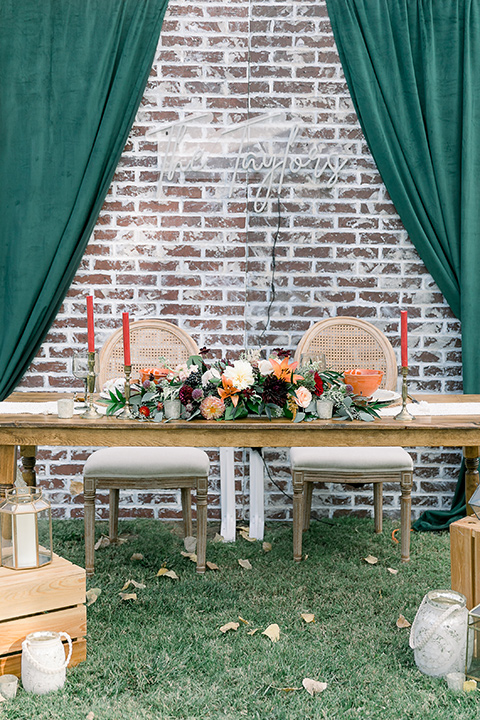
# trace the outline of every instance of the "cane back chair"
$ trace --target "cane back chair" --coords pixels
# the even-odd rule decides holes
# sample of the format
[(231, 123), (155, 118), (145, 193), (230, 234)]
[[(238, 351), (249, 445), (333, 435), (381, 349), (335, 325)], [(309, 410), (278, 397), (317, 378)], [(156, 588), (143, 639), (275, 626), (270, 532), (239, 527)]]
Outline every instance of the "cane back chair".
[[(119, 494), (120, 489), (180, 489), (185, 536), (192, 536), (191, 488), (196, 488), (197, 524), (197, 572), (205, 573), (207, 502), (209, 463), (208, 455), (201, 449), (190, 447), (175, 448), (165, 447), (117, 447), (97, 450), (87, 459), (84, 469), (85, 535), (86, 570), (88, 576), (94, 574), (94, 508), (96, 488), (109, 490), (109, 535), (111, 542), (118, 538)], [(156, 366), (160, 358), (165, 358), (172, 365), (185, 362), (190, 355), (198, 353), (198, 346), (186, 332), (169, 322), (155, 319), (131, 322), (130, 331), (132, 377), (136, 378), (142, 368)], [(123, 333), (121, 328), (115, 331), (100, 351), (100, 388), (108, 380), (123, 376)]]
[[(290, 449), (291, 466), (294, 495), (293, 533), (294, 537), (294, 559), (300, 562), (302, 555), (302, 530), (309, 529), (311, 510), (313, 483), (373, 484), (375, 532), (382, 533), (383, 482), (399, 482), (401, 490), (401, 552), (403, 561), (408, 561), (410, 553), (411, 494), (413, 476), (413, 462), (410, 456), (402, 447), (307, 447)], [(394, 350), (385, 335), (367, 321), (349, 317), (338, 317), (317, 322), (305, 333), (296, 350), (295, 359), (300, 361), (302, 354), (324, 353), (328, 369), (341, 371), (358, 368), (383, 370), (382, 387), (387, 390), (395, 390), (397, 377), (397, 364)]]

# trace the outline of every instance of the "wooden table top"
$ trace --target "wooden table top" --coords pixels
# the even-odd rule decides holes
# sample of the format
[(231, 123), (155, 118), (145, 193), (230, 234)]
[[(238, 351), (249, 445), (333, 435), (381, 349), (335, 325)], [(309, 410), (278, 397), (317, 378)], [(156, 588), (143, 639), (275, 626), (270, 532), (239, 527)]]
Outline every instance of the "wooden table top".
[[(284, 418), (269, 421), (265, 418), (250, 418), (232, 421), (181, 420), (164, 423), (143, 422), (103, 416), (94, 420), (86, 420), (78, 416), (68, 419), (59, 419), (56, 415), (0, 414), (0, 445), (87, 446), (177, 446), (224, 447), (365, 446), (397, 446), (410, 447), (421, 446), (440, 447), (480, 446), (480, 416), (419, 416), (411, 422), (397, 421), (393, 418), (376, 419), (372, 422), (329, 420), (295, 423)], [(36, 392), (32, 393), (13, 393), (7, 401), (42, 402), (58, 399), (66, 394)], [(480, 395), (417, 395), (426, 402), (480, 402)]]

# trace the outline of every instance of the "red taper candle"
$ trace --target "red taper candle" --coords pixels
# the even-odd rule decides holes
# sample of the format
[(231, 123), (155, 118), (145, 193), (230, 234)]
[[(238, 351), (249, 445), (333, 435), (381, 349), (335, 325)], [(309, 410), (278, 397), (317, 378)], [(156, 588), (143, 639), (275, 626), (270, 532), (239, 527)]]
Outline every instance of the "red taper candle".
[(130, 344), (129, 315), (127, 311), (122, 314), (123, 328), (123, 338), (124, 360), (124, 365), (129, 366), (131, 365)]
[(87, 296), (86, 300), (87, 302), (87, 322), (88, 344), (88, 352), (95, 352), (94, 329), (93, 301), (93, 296)]
[(408, 367), (408, 354), (407, 331), (407, 311), (401, 311), (401, 363), (402, 367)]

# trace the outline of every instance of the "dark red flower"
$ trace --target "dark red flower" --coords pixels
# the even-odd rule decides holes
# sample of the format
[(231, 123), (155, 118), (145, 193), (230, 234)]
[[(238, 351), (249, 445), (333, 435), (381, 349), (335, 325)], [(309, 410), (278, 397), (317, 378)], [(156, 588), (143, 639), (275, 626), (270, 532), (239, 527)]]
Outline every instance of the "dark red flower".
[(278, 405), (279, 407), (283, 407), (287, 400), (287, 396), (288, 392), (286, 383), (278, 379), (273, 375), (267, 375), (263, 386), (262, 399), (264, 403), (270, 403)]
[(290, 355), (290, 351), (280, 348), (274, 348), (273, 353), (280, 359), (288, 358)]
[(189, 385), (184, 384), (180, 390), (179, 393), (179, 398), (182, 404), (185, 406), (191, 402), (192, 398), (193, 388)]
[(211, 349), (206, 347), (202, 347), (201, 349), (200, 347), (199, 353), (202, 357), (205, 356), (211, 352)]
[(315, 383), (315, 387), (314, 394), (318, 396), (322, 395), (324, 391), (324, 385), (322, 380), (320, 376), (317, 372), (315, 372), (314, 377)]
[(149, 417), (150, 415), (150, 409), (146, 406), (144, 405), (139, 407), (139, 413), (145, 417)]

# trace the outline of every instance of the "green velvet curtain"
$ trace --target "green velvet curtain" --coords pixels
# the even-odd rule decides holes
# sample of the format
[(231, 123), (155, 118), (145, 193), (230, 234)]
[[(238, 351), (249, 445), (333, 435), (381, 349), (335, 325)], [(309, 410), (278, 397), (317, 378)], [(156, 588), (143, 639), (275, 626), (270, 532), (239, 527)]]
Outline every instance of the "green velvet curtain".
[(78, 267), (106, 195), (143, 94), (153, 60), (168, 0), (2, 0), (0, 5), (0, 135), (2, 142), (0, 157), (0, 400), (7, 396), (17, 385), (36, 353), (55, 317)]
[[(370, 149), (392, 200), (413, 243), (454, 313), (462, 321), (462, 345), (464, 393), (480, 393), (480, 336), (478, 329), (480, 242), (480, 0), (327, 0), (327, 6), (346, 79), (358, 117)], [(457, 489), (450, 513), (429, 513), (423, 523), (436, 529), (465, 514), (464, 495)]]

